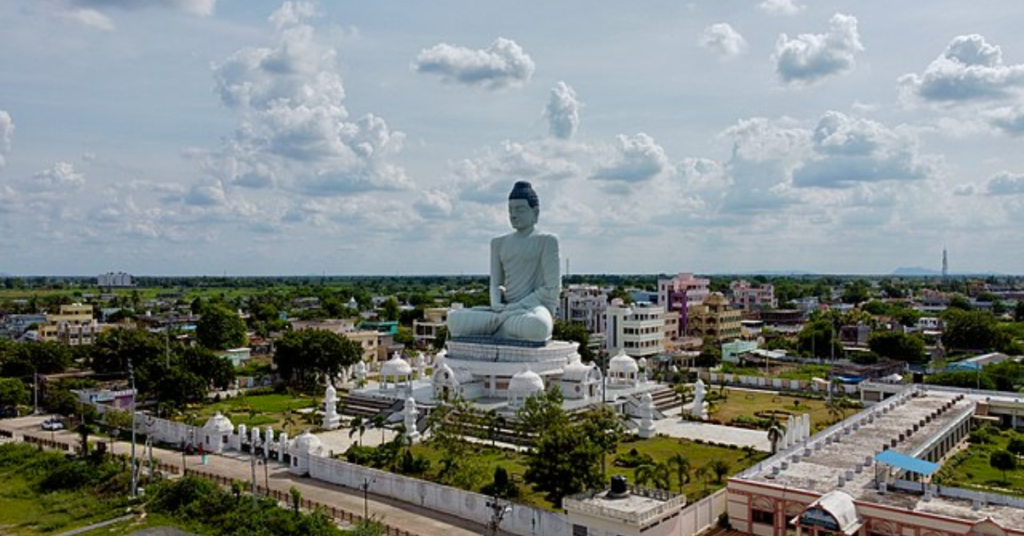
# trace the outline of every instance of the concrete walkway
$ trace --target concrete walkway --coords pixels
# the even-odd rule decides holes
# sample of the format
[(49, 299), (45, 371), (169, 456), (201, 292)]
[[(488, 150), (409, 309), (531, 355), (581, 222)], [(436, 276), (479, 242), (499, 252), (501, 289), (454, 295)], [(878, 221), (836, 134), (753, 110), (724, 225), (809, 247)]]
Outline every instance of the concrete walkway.
[(771, 447), (765, 431), (739, 428), (715, 424), (683, 420), (678, 417), (671, 417), (653, 422), (657, 433), (676, 438), (699, 439), (704, 441), (736, 445), (741, 447), (750, 446), (761, 451), (770, 452)]
[[(326, 483), (307, 477), (298, 477), (290, 473), (284, 465), (271, 461), (268, 466), (256, 465), (256, 483), (287, 495), (292, 485), (301, 492), (303, 498), (360, 515), (366, 510), (371, 515), (391, 526), (414, 535), (425, 536), (474, 536), (485, 533), (483, 525), (407, 503), (369, 493), (365, 501), (362, 490), (342, 487)], [(188, 468), (244, 482), (248, 485), (252, 482), (253, 467), (248, 456), (233, 453), (229, 456), (207, 455), (207, 464), (203, 465), (198, 455), (187, 456), (185, 460)], [(0, 420), (0, 429), (12, 432), (16, 441), (26, 434), (42, 439), (53, 439), (60, 442), (77, 443), (79, 438), (75, 433), (66, 430), (51, 432), (41, 430), (40, 423), (49, 416), (34, 416), (14, 419)], [(152, 455), (160, 462), (181, 468), (182, 452), (155, 448)], [(118, 441), (115, 448), (118, 454), (130, 452), (130, 443)], [(136, 457), (148, 457), (141, 444), (136, 446)], [(380, 432), (375, 430), (378, 440)]]

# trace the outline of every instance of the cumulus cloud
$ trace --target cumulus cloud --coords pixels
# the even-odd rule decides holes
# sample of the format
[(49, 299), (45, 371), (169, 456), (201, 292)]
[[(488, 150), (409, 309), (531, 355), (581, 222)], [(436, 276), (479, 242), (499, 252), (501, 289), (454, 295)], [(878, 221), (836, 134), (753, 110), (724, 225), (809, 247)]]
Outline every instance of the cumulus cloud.
[(1018, 105), (1019, 106), (1001, 108), (994, 110), (988, 114), (989, 123), (996, 128), (1005, 133), (1015, 136), (1024, 134), (1024, 106)]
[(828, 32), (820, 34), (800, 34), (791, 39), (785, 34), (780, 34), (772, 59), (775, 63), (778, 76), (784, 83), (807, 85), (816, 83), (830, 76), (836, 75), (852, 70), (856, 62), (856, 55), (865, 50), (860, 41), (857, 18), (851, 15), (837, 13), (831, 17)]
[(443, 81), (490, 89), (497, 89), (525, 84), (530, 80), (535, 69), (534, 62), (515, 41), (500, 37), (486, 49), (473, 49), (441, 43), (420, 52), (412, 65), (413, 70), (422, 73), (436, 75)]
[(731, 185), (724, 193), (718, 207), (719, 214), (729, 216), (747, 216), (778, 211), (799, 202), (789, 183), (792, 170), (808, 152), (810, 133), (788, 118), (774, 120), (758, 117), (741, 120), (735, 125), (725, 130), (720, 137), (732, 143), (731, 157), (724, 163), (725, 180)]
[(778, 16), (790, 16), (795, 15), (805, 8), (792, 0), (764, 0), (757, 5), (759, 10), (769, 15)]
[(49, 190), (74, 189), (85, 185), (85, 176), (81, 173), (75, 170), (72, 164), (65, 162), (56, 162), (50, 168), (40, 171), (33, 175), (33, 180), (36, 187), (41, 190)]
[(220, 182), (213, 182), (206, 184), (198, 184), (193, 186), (185, 197), (184, 200), (186, 204), (197, 206), (216, 206), (225, 204), (226, 200), (225, 190)]
[(875, 121), (849, 117), (839, 112), (829, 111), (821, 117), (812, 134), (814, 156), (793, 172), (793, 185), (800, 187), (847, 188), (862, 182), (923, 179), (934, 173), (934, 166), (919, 155), (915, 138), (911, 135), (895, 131)]
[(484, 203), (492, 203), (504, 200), (511, 180), (529, 180), (537, 184), (559, 182), (583, 174), (578, 163), (585, 148), (568, 144), (547, 141), (531, 142), (504, 141), (499, 148), (487, 148), (476, 158), (461, 160), (450, 164), (456, 179), (460, 197), (467, 200)]
[(286, 3), (268, 19), (278, 27), (273, 47), (245, 47), (214, 67), (214, 87), (223, 104), (239, 114), (240, 124), (234, 136), (206, 165), (219, 180), (251, 188), (264, 188), (292, 181), (294, 189), (305, 193), (330, 195), (369, 190), (405, 188), (410, 184), (403, 169), (389, 162), (388, 158), (401, 150), (406, 136), (390, 129), (383, 119), (370, 113), (352, 120), (343, 104), (345, 94), (335, 50), (321, 42), (314, 27), (302, 21), (316, 13), (312, 6), (302, 3)]
[(954, 187), (953, 192), (954, 196), (966, 197), (973, 196), (976, 192), (976, 187), (972, 184), (961, 184)]
[(310, 2), (296, 2), (288, 1), (283, 3), (279, 9), (274, 11), (268, 19), (278, 29), (299, 24), (304, 21), (317, 16), (318, 12), (315, 5)]
[(4, 110), (0, 110), (0, 169), (6, 165), (6, 155), (10, 153), (15, 125), (12, 118), (8, 112)]
[(433, 189), (422, 193), (421, 198), (414, 203), (414, 207), (421, 216), (428, 219), (442, 219), (447, 218), (452, 215), (454, 206), (451, 198), (449, 194), (441, 190)]
[(650, 136), (641, 132), (634, 136), (620, 135), (616, 136), (617, 150), (613, 156), (594, 170), (590, 177), (592, 179), (630, 183), (637, 183), (651, 180), (671, 168), (663, 148)]
[(200, 16), (208, 16), (213, 14), (217, 0), (147, 0), (143, 1), (137, 0), (67, 0), (70, 6), (86, 9), (100, 9), (113, 8), (129, 10), (134, 10), (154, 7), (175, 9), (190, 14)]
[(1024, 88), (1024, 64), (1008, 65), (1004, 63), (1000, 47), (990, 44), (979, 34), (956, 36), (939, 57), (932, 61), (921, 75), (911, 73), (901, 76), (898, 80), (902, 96), (914, 96), (927, 102), (948, 103), (989, 100), (1005, 98)]
[(989, 179), (986, 185), (986, 194), (994, 196), (1017, 195), (1024, 194), (1024, 174), (1016, 174), (1004, 171), (996, 174)]
[(741, 34), (734, 29), (727, 23), (716, 23), (705, 28), (702, 32), (698, 40), (699, 45), (713, 52), (720, 57), (724, 59), (729, 59), (734, 58), (746, 53), (748, 46), (746, 41)]
[(549, 132), (553, 137), (564, 139), (571, 139), (578, 129), (580, 122), (580, 110), (581, 104), (572, 88), (564, 82), (560, 81), (552, 89), (548, 103), (544, 111), (544, 115), (547, 119)]
[(74, 23), (100, 30), (109, 32), (115, 30), (116, 26), (111, 18), (96, 10), (90, 8), (70, 7), (70, 6), (56, 13), (58, 18)]

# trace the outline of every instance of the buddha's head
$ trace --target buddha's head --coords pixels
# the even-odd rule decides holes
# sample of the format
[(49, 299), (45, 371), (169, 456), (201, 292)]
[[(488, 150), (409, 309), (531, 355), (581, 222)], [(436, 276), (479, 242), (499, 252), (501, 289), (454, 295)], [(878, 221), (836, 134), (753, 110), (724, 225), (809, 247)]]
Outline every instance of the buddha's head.
[(539, 214), (539, 199), (535, 191), (530, 183), (526, 181), (518, 181), (514, 185), (509, 197), (509, 203), (508, 205), (510, 224), (518, 231), (528, 230), (535, 226), (538, 220)]

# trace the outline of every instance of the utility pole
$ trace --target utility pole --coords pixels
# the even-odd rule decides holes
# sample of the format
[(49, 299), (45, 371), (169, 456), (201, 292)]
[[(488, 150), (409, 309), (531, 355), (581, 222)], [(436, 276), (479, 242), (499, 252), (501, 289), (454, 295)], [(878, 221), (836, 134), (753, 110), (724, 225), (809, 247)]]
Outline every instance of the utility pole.
[(363, 518), (365, 522), (369, 520), (368, 509), (368, 491), (370, 484), (375, 482), (375, 479), (364, 478), (363, 482), (360, 486), (363, 492), (364, 502), (364, 514)]
[(137, 497), (137, 476), (136, 443), (136, 396), (134, 371), (131, 357), (128, 360), (128, 369), (130, 378), (132, 394), (131, 405), (132, 428), (131, 433), (131, 496), (133, 499)]
[(253, 506), (255, 509), (257, 502), (256, 488), (257, 484), (256, 475), (256, 460), (255, 455), (256, 441), (252, 439), (250, 447), (251, 473), (251, 490)]
[(33, 414), (38, 416), (39, 412), (38, 387), (38, 372), (34, 370), (33, 377), (33, 385), (34, 403), (34, 407)]

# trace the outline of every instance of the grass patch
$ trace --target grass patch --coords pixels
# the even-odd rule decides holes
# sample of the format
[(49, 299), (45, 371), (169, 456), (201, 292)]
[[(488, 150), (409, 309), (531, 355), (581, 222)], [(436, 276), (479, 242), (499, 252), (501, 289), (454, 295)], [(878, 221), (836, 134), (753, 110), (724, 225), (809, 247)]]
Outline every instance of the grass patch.
[[(806, 413), (810, 415), (812, 427), (820, 425), (828, 425), (833, 421), (823, 400), (809, 399), (778, 394), (730, 389), (726, 387), (728, 395), (727, 400), (720, 400), (716, 402), (717, 408), (710, 416), (723, 423), (728, 423), (738, 416), (747, 416), (753, 418), (757, 412), (766, 412), (777, 410), (788, 412), (796, 417)], [(718, 388), (709, 389), (717, 392)], [(855, 410), (848, 410), (848, 415)]]
[(970, 443), (967, 448), (950, 459), (939, 472), (937, 480), (945, 485), (1013, 495), (1024, 496), (1024, 468), (1020, 465), (1022, 461), (1018, 459), (1018, 468), (1006, 472), (1006, 479), (1001, 471), (990, 466), (990, 455), (994, 452), (1006, 449), (1011, 439), (1022, 436), (1022, 434), (1009, 430), (995, 430), (986, 436), (993, 442), (985, 444)]
[[(766, 453), (754, 452), (750, 455), (742, 449), (703, 444), (688, 440), (658, 436), (654, 438), (625, 441), (620, 443), (616, 452), (606, 457), (606, 476), (623, 475), (631, 482), (635, 482), (635, 469), (615, 466), (614, 461), (616, 456), (628, 453), (634, 447), (640, 455), (649, 455), (655, 463), (664, 462), (675, 453), (681, 453), (689, 459), (693, 471), (717, 459), (725, 461), (730, 467), (729, 475), (735, 474), (753, 465), (767, 457)], [(520, 496), (516, 502), (556, 511), (553, 504), (544, 499), (544, 494), (533, 490), (522, 478), (527, 468), (527, 455), (509, 450), (491, 448), (476, 444), (474, 455), (480, 463), (481, 480), (472, 491), (480, 491), (481, 487), (490, 483), (496, 467), (501, 464), (520, 489)], [(690, 482), (683, 486), (682, 490), (691, 502), (723, 487), (726, 483), (702, 482), (692, 477)], [(436, 480), (440, 464), (441, 453), (425, 442), (412, 447), (412, 453), (423, 456), (431, 461), (431, 470), (423, 477), (428, 480)], [(678, 481), (673, 473), (671, 491), (678, 491)]]
[[(298, 414), (293, 414), (294, 410), (317, 406), (320, 400), (306, 395), (295, 395), (284, 393), (249, 396), (241, 396), (208, 404), (194, 412), (197, 416), (197, 425), (202, 425), (218, 411), (228, 417), (234, 425), (244, 424), (248, 427), (269, 425), (276, 430), (286, 430), (290, 435), (309, 426)], [(286, 426), (289, 415), (294, 418), (295, 424)]]

